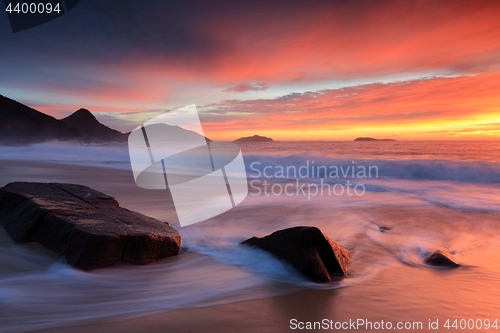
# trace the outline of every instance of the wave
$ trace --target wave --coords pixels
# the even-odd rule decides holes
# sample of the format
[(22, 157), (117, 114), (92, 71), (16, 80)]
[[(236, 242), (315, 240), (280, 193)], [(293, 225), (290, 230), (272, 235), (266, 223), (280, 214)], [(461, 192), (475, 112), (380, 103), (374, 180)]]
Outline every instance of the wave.
[(17, 272), (0, 277), (0, 311), (2, 323), (1, 332), (13, 333), (50, 328), (56, 326), (74, 325), (103, 319), (119, 321), (121, 316), (134, 317), (161, 311), (193, 307), (211, 306), (268, 297), (293, 292), (302, 287), (320, 289), (334, 289), (352, 286), (374, 276), (375, 271), (345, 279), (339, 282), (320, 285), (308, 281), (290, 266), (278, 260), (266, 252), (237, 245), (221, 247), (212, 242), (203, 246), (193, 245), (187, 240), (189, 249), (184, 248), (180, 255), (144, 266), (127, 266), (98, 270), (94, 272), (83, 272), (34, 251), (12, 244), (0, 247), (0, 258), (14, 265), (22, 261), (22, 267), (15, 267)]
[(207, 257), (185, 252), (177, 257), (142, 267), (117, 267), (89, 273), (74, 269), (65, 264), (57, 262), (44, 269), (14, 274), (0, 280), (0, 311), (2, 319), (1, 332), (20, 332), (64, 325), (72, 325), (102, 318), (110, 318), (123, 315), (134, 315), (197, 306), (205, 306), (258, 298), (270, 295), (264, 290), (258, 290), (267, 283), (265, 278), (214, 261)]
[(244, 156), (248, 176), (256, 178), (267, 178), (271, 180), (278, 180), (288, 178), (299, 178), (305, 180), (324, 178), (335, 179), (347, 179), (351, 178), (364, 179), (384, 178), (461, 181), (475, 183), (500, 183), (500, 162), (469, 161), (431, 160), (388, 160), (366, 159), (342, 159), (303, 154), (298, 154), (289, 156), (249, 155)]
[(128, 148), (126, 143), (99, 144), (78, 144), (74, 143), (53, 141), (44, 143), (29, 145), (31, 146), (0, 146), (0, 159), (5, 160), (34, 161), (92, 166), (98, 166), (123, 169), (131, 169), (129, 158)]
[[(279, 181), (284, 177), (274, 177), (279, 167), (283, 167), (285, 179), (289, 170), (288, 176), (308, 179), (330, 178), (336, 174), (338, 179), (358, 178), (363, 177), (363, 170), (366, 178), (422, 179), (427, 180), (448, 180), (478, 183), (500, 183), (500, 162), (472, 161), (432, 160), (419, 159), (411, 160), (406, 159), (396, 160), (361, 158), (336, 158), (306, 154), (296, 154), (287, 156), (255, 155), (244, 155), (245, 162), (248, 175), (252, 177), (263, 173), (265, 168), (267, 173), (272, 175), (269, 179)], [(110, 168), (130, 169), (130, 164), (127, 143), (99, 144), (78, 144), (62, 142), (48, 142), (21, 147), (0, 146), (0, 159), (53, 162), (58, 163), (86, 165), (97, 165)], [(307, 176), (302, 177), (298, 173)]]

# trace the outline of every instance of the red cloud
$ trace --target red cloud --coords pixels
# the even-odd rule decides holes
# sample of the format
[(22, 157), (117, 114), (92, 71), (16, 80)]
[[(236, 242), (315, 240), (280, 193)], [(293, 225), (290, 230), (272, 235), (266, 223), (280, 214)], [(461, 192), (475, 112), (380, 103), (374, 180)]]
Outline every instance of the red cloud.
[[(500, 91), (500, 73), (483, 75), (447, 78), (425, 79), (385, 84), (380, 83), (344, 88), (292, 94), (274, 99), (249, 100), (245, 101), (235, 100), (225, 101), (205, 106), (203, 120), (208, 134), (214, 138), (221, 137), (238, 136), (238, 132), (263, 134), (280, 131), (283, 139), (293, 139), (296, 131), (307, 131), (316, 139), (320, 138), (313, 132), (330, 131), (322, 139), (342, 138), (347, 140), (342, 131), (352, 133), (358, 131), (361, 137), (370, 128), (397, 128), (396, 134), (401, 137), (428, 139), (437, 138), (427, 129), (434, 126), (446, 132), (447, 127), (453, 128), (456, 124), (468, 128), (467, 133), (476, 127), (478, 131), (489, 126), (483, 124), (490, 119), (500, 119), (498, 91)], [(447, 132), (460, 132), (458, 129)]]

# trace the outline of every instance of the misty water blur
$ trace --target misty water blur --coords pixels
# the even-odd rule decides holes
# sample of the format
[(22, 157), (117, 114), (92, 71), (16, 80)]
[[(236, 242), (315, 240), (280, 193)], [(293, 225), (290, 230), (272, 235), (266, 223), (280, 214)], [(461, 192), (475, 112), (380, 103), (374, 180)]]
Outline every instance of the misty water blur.
[[(397, 270), (388, 282), (398, 286), (398, 273), (408, 278), (405, 268), (410, 267), (438, 289), (449, 288), (446, 284), (466, 285), (485, 300), (499, 296), (496, 287), (500, 281), (500, 266), (488, 264), (498, 255), (500, 184), (500, 146), (496, 143), (465, 143), (432, 143), (395, 142), (372, 143), (348, 142), (337, 143), (327, 142), (301, 143), (241, 144), (250, 181), (258, 178), (250, 167), (251, 163), (258, 162), (258, 168), (293, 165), (299, 167), (314, 161), (316, 165), (332, 166), (377, 165), (380, 177), (360, 180), (367, 186), (364, 196), (315, 196), (310, 199), (302, 195), (250, 195), (235, 209), (195, 225), (181, 228), (176, 220), (175, 211), (162, 192), (137, 189), (131, 172), (126, 145), (76, 145), (61, 143), (49, 143), (23, 147), (0, 147), (0, 187), (11, 181), (54, 181), (80, 183), (115, 196), (122, 206), (171, 223), (182, 234), (182, 250), (179, 256), (145, 266), (123, 266), (87, 273), (71, 268), (62, 259), (34, 244), (19, 245), (12, 242), (2, 228), (0, 235), (0, 332), (17, 332), (78, 323), (85, 323), (104, 318), (115, 318), (172, 309), (213, 305), (278, 295), (304, 289), (337, 289), (362, 290), (384, 272)], [(309, 282), (292, 268), (264, 252), (238, 245), (240, 241), (252, 236), (263, 236), (276, 230), (299, 225), (315, 225), (335, 241), (349, 249), (351, 260), (346, 278), (341, 281), (320, 285)], [(425, 270), (437, 271), (422, 264), (423, 257), (436, 249), (451, 251), (462, 265), (444, 280), (436, 275), (426, 275)], [(474, 300), (470, 294), (457, 290), (456, 295), (470, 304), (480, 306), (481, 298)], [(371, 303), (361, 297), (359, 301), (343, 306), (353, 312)], [(374, 299), (389, 298), (384, 291), (369, 287)], [(426, 313), (415, 303), (408, 302), (405, 309), (416, 313)], [(450, 316), (456, 308), (432, 309), (441, 316)], [(498, 306), (491, 305), (480, 313), (493, 316), (498, 311)], [(285, 183), (293, 180), (271, 177), (270, 182)], [(321, 176), (301, 180), (316, 185)], [(390, 315), (396, 316), (400, 308), (388, 309)], [(410, 291), (401, 291), (410, 298), (417, 296)], [(380, 226), (388, 227), (389, 231), (381, 232)], [(329, 179), (333, 184), (343, 179)]]

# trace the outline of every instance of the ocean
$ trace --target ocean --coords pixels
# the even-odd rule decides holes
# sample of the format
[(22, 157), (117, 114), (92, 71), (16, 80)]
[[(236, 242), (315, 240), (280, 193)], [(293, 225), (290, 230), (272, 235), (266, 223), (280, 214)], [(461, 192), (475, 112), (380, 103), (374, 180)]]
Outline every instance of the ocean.
[[(493, 323), (500, 314), (500, 260), (500, 141), (394, 142), (340, 142), (317, 141), (311, 142), (241, 143), (250, 189), (248, 197), (235, 208), (214, 218), (186, 227), (179, 227), (174, 209), (165, 191), (140, 189), (135, 185), (130, 166), (127, 148), (125, 144), (81, 145), (54, 142), (23, 147), (0, 147), (0, 187), (13, 181), (68, 182), (86, 185), (115, 197), (122, 206), (170, 223), (183, 236), (180, 255), (145, 266), (123, 266), (89, 272), (84, 272), (71, 268), (63, 260), (36, 244), (16, 244), (0, 229), (0, 332), (19, 332), (98, 322), (117, 321), (170, 310), (210, 307), (305, 293), (311, 295), (314, 312), (300, 320), (321, 320), (325, 317), (340, 322), (359, 319), (390, 322), (422, 322), (424, 332), (430, 321), (439, 320), (440, 332), (447, 320), (473, 319), (475, 327), (487, 319)], [(288, 265), (262, 251), (238, 245), (251, 236), (263, 236), (280, 229), (302, 225), (318, 227), (333, 240), (350, 251), (347, 278), (322, 285), (310, 282)], [(288, 321), (300, 314), (301, 305), (295, 297), (290, 304), (272, 303), (276, 311), (270, 318), (269, 331), (290, 331)], [(452, 253), (461, 266), (455, 269), (443, 269), (425, 265), (421, 259), (438, 248)], [(249, 320), (258, 310), (254, 313), (240, 313), (236, 320)]]

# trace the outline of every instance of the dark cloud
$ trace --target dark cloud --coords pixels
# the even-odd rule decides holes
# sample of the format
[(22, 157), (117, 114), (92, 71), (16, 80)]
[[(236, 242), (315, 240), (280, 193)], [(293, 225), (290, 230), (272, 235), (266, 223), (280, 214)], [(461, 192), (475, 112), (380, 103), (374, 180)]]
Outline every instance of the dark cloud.
[[(283, 128), (294, 128), (318, 125), (316, 128), (336, 126), (383, 126), (387, 124), (396, 125), (438, 121), (443, 122), (491, 114), (493, 109), (492, 96), (496, 96), (500, 81), (496, 79), (500, 73), (470, 77), (440, 78), (422, 79), (384, 84), (378, 83), (342, 88), (291, 94), (269, 99), (237, 100), (227, 100), (209, 104), (199, 108), (203, 113), (203, 118), (207, 123), (222, 124), (228, 121), (237, 122), (243, 126), (252, 118), (258, 118), (264, 128), (270, 124)], [(477, 125), (477, 128), (486, 127), (490, 130), (498, 124)]]
[(182, 54), (196, 52), (200, 54), (210, 54), (212, 50), (220, 48), (216, 41), (206, 36), (195, 28), (196, 19), (191, 12), (191, 3), (180, 1), (133, 1), (88, 0), (82, 1), (69, 13), (58, 19), (33, 29), (15, 34), (9, 33), (6, 21), (2, 21), (0, 25), (1, 41), (11, 44), (10, 54), (18, 56), (29, 55), (32, 59), (36, 53), (44, 58), (44, 54), (50, 54), (58, 60), (70, 55), (74, 60), (87, 61), (91, 60), (104, 61), (119, 61), (125, 56), (138, 53), (149, 54), (160, 54), (166, 57), (173, 54)]
[[(82, 0), (71, 12), (49, 23), (12, 35), (6, 15), (0, 15), (0, 42), (4, 45), (9, 44), (9, 53), (16, 56), (22, 56), (22, 52), (32, 57), (46, 53), (59, 59), (68, 55), (82, 61), (91, 59), (113, 61), (120, 61), (124, 56), (142, 54), (150, 56), (159, 55), (168, 61), (170, 56), (185, 56), (194, 59), (210, 58), (222, 52), (228, 51), (228, 45), (202, 28), (219, 21), (225, 21), (229, 29), (234, 25), (248, 24), (249, 18), (255, 23), (255, 27), (274, 18), (290, 15), (294, 16), (303, 9), (305, 3), (297, 1), (278, 1), (271, 3), (263, 1), (245, 1), (241, 2), (219, 1), (182, 1), (160, 0), (141, 1), (123, 0)], [(304, 7), (315, 8), (308, 5)]]

